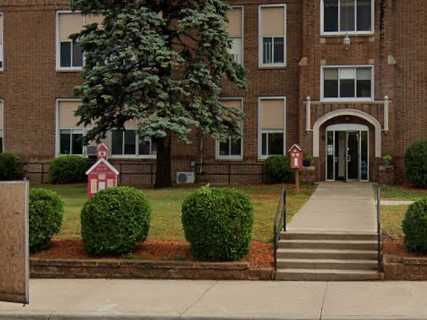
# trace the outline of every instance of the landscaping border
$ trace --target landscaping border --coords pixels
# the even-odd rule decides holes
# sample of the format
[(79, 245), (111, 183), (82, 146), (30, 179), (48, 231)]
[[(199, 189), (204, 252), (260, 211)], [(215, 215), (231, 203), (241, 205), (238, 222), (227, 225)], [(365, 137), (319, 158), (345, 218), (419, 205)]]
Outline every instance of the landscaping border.
[(427, 257), (403, 257), (395, 255), (384, 255), (384, 276), (385, 280), (407, 280), (411, 281), (418, 280), (427, 280)]
[(110, 260), (102, 259), (92, 260), (47, 259), (31, 258), (31, 278), (64, 279), (173, 279), (210, 280), (273, 280), (273, 268), (251, 268), (248, 262), (233, 262), (219, 263), (203, 262), (181, 261), (164, 261), (126, 260), (122, 259), (118, 260)]

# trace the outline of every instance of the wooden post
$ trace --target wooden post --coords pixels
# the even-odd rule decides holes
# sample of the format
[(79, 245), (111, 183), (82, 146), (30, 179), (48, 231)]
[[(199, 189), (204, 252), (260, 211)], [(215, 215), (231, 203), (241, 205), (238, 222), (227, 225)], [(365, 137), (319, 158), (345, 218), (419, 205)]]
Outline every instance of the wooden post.
[(295, 171), (295, 176), (296, 192), (299, 193), (300, 191), (300, 171), (301, 170), (297, 169)]

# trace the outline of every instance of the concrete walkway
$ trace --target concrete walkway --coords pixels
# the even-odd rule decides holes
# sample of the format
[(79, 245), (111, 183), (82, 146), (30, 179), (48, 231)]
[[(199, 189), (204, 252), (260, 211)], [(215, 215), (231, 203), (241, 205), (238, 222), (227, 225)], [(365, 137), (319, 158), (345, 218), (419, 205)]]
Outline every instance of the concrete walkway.
[(325, 182), (319, 184), (318, 188), (307, 202), (294, 217), (289, 225), (289, 231), (320, 231), (333, 232), (337, 231), (360, 232), (376, 232), (377, 227), (375, 202), (373, 185), (366, 183), (351, 183), (335, 182), (331, 183)]
[(76, 320), (91, 319), (160, 319), (164, 320), (187, 319), (231, 320), (315, 319), (362, 319), (366, 320), (375, 319), (399, 320), (412, 319), (427, 319), (427, 305), (425, 301), (427, 290), (427, 282), (349, 282), (345, 283), (335, 282), (234, 282), (196, 281), (128, 280), (32, 280), (30, 289), (32, 304), (26, 307), (0, 302), (0, 319)]

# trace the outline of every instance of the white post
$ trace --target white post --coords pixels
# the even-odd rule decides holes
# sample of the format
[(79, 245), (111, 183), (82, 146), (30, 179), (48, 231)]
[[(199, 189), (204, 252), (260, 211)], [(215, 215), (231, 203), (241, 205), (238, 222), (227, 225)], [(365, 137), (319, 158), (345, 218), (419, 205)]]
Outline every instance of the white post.
[(385, 96), (384, 101), (384, 131), (389, 131), (389, 114), (390, 100), (388, 96)]
[(311, 99), (309, 95), (306, 99), (306, 131), (311, 131)]

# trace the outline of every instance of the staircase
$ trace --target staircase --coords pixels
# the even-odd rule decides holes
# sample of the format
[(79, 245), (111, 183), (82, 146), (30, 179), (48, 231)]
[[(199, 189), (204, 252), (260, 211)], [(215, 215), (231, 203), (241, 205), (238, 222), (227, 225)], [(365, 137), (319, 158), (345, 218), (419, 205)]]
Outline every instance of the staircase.
[(336, 232), (311, 232), (294, 231), (290, 232), (282, 232), (277, 251), (277, 265), (276, 280), (305, 281), (350, 281), (381, 280), (381, 275), (378, 271), (378, 238), (376, 233)]

